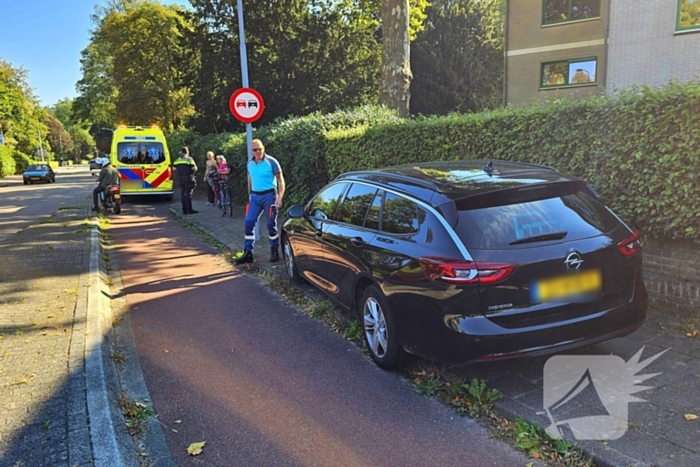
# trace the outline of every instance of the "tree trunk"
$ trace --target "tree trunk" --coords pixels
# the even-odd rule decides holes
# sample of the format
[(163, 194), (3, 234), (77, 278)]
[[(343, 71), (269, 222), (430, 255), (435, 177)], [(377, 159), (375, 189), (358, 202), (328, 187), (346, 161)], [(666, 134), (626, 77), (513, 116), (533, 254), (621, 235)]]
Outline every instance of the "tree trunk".
[(409, 90), (412, 77), (410, 65), (409, 16), (409, 0), (382, 0), (382, 60), (381, 83), (379, 102), (392, 109), (397, 109), (400, 116), (406, 117), (410, 116), (409, 106), (410, 96)]

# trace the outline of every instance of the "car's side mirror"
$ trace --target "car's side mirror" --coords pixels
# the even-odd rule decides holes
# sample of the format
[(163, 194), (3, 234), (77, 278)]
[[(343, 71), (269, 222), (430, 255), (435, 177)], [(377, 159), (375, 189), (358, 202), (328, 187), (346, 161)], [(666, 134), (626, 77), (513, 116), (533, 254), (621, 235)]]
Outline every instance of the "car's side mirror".
[(287, 213), (288, 217), (293, 218), (303, 218), (304, 216), (304, 205), (299, 204), (291, 207), (289, 209)]

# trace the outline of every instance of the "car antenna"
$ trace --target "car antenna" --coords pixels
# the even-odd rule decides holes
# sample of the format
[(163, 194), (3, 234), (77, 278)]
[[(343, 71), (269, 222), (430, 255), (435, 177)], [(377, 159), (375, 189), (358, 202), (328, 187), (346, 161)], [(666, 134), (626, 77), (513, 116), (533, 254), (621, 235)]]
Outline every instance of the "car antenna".
[(491, 175), (493, 171), (493, 161), (489, 161), (487, 165), (483, 167), (484, 172), (485, 172), (489, 175)]

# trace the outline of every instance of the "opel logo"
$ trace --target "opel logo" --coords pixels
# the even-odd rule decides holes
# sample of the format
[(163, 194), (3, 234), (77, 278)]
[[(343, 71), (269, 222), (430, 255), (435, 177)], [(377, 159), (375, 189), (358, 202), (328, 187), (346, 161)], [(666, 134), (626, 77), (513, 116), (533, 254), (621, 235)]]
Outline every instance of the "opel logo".
[(577, 251), (573, 251), (568, 255), (564, 261), (568, 269), (579, 269), (583, 262), (583, 260), (580, 255)]

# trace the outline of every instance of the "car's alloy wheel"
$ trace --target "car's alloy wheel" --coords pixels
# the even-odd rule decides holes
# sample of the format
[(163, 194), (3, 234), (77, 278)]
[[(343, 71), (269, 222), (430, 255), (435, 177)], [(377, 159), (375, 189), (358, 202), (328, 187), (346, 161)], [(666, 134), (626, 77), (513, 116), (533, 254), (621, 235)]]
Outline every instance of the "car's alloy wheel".
[(365, 340), (371, 356), (380, 367), (391, 370), (399, 367), (404, 359), (404, 351), (397, 340), (396, 329), (384, 298), (380, 291), (374, 286), (370, 286), (365, 291), (361, 300), (362, 308), (362, 321)]
[(290, 280), (296, 283), (301, 282), (301, 277), (297, 268), (291, 244), (288, 237), (284, 235), (283, 244), (283, 254), (287, 273)]

